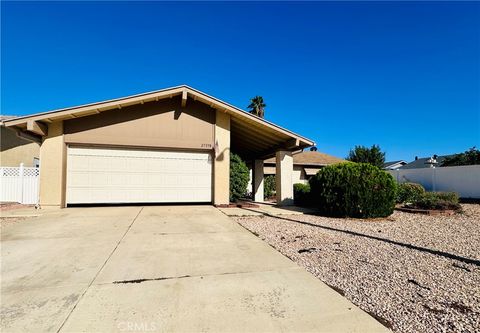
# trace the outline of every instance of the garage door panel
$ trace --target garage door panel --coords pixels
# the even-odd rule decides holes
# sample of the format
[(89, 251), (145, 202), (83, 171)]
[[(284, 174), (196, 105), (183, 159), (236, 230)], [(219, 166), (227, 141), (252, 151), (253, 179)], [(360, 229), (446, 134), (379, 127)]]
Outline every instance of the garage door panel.
[(154, 169), (163, 170), (165, 169), (165, 161), (151, 158), (147, 160), (147, 169), (151, 169), (156, 170)]
[(147, 166), (146, 167), (145, 159), (139, 158), (128, 158), (127, 161), (127, 168), (130, 170), (145, 170)]
[(69, 147), (68, 151), (67, 172), (67, 203), (102, 203), (169, 202), (212, 202), (212, 163), (210, 154), (206, 153), (180, 152), (172, 152), (132, 149)]
[(89, 168), (89, 159), (85, 159), (80, 156), (75, 156), (75, 155), (69, 157), (69, 162), (74, 163), (76, 166), (76, 170), (79, 171), (84, 170), (88, 170)]

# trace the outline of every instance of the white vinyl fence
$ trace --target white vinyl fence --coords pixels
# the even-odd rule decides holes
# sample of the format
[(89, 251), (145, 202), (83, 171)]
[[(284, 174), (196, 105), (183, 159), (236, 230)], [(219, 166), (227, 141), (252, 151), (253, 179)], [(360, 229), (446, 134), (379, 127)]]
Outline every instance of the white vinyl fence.
[(17, 202), (23, 204), (37, 204), (39, 199), (39, 168), (31, 167), (24, 167), (23, 163), (18, 167), (0, 167), (0, 202)]
[(457, 192), (461, 198), (480, 198), (480, 165), (470, 165), (468, 166), (460, 166), (444, 167), (428, 168), (408, 169), (390, 170), (388, 171), (399, 183), (408, 182), (418, 183), (424, 186), (427, 191), (450, 191)]

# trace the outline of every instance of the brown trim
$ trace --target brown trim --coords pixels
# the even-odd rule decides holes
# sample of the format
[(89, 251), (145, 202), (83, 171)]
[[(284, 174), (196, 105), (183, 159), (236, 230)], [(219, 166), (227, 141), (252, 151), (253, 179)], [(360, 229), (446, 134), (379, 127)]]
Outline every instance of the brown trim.
[[(154, 149), (157, 148), (173, 149), (194, 150), (200, 150), (207, 151), (212, 149), (214, 144), (212, 143), (206, 143), (207, 145), (211, 145), (211, 147), (207, 147), (203, 148), (187, 143), (183, 145), (179, 145), (175, 147), (168, 145), (160, 145), (157, 143), (152, 143), (151, 145), (147, 144), (136, 144), (134, 145), (130, 144), (126, 144), (103, 142), (98, 142), (107, 140), (91, 140), (93, 141), (77, 140), (71, 139), (67, 133), (65, 143), (73, 145), (79, 145), (102, 146), (107, 146), (130, 147), (144, 147), (145, 149), (150, 148)], [(193, 139), (190, 143), (194, 143)]]
[(183, 148), (167, 147), (163, 147), (155, 146), (157, 147), (149, 146), (125, 145), (96, 144), (82, 143), (66, 143), (67, 149), (68, 147), (83, 148), (105, 148), (124, 149), (145, 150), (156, 151), (179, 152), (193, 152), (204, 153), (208, 152), (212, 150), (211, 148), (207, 149), (197, 148)]

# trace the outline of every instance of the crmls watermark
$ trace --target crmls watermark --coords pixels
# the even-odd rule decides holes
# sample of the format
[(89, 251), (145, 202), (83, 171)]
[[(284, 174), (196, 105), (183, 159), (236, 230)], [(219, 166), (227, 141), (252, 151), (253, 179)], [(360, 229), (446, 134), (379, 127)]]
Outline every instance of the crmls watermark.
[(153, 332), (157, 330), (157, 324), (154, 322), (142, 322), (126, 321), (122, 321), (117, 324), (117, 328), (121, 331), (132, 332)]

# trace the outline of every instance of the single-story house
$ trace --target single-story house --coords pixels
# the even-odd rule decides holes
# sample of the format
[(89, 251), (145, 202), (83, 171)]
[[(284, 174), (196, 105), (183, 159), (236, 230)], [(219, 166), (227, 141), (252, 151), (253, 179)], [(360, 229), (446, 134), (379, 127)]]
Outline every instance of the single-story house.
[[(322, 167), (338, 163), (345, 162), (345, 160), (314, 150), (309, 151), (301, 151), (293, 153), (293, 162), (292, 183), (307, 183), (309, 179), (319, 171)], [(276, 162), (275, 158), (271, 158), (264, 161), (264, 175), (276, 175)]]
[(383, 169), (386, 170), (394, 170), (398, 169), (407, 164), (407, 162), (403, 160), (396, 160), (398, 161), (393, 161), (385, 162), (383, 165)]
[(253, 188), (255, 199), (263, 200), (263, 178), (264, 160), (275, 156), (277, 165), (277, 203), (282, 204), (291, 204), (293, 200), (292, 178), (293, 166), (292, 152), (314, 145), (313, 141), (190, 87), (183, 85), (157, 91), (25, 116), (5, 121), (5, 126), (40, 143), (40, 205), (62, 207), (77, 204), (128, 203), (178, 203), (201, 202), (224, 205), (229, 203), (229, 177), (230, 151), (237, 153), (254, 166)]
[[(440, 167), (445, 159), (448, 157), (452, 157), (454, 155), (444, 155), (442, 156), (434, 155), (430, 157), (419, 158), (416, 155), (414, 161), (410, 162), (399, 168), (400, 170), (407, 169), (428, 168), (435, 166), (436, 167)], [(434, 162), (433, 164), (431, 163)]]
[(25, 167), (39, 167), (39, 162), (40, 144), (30, 140), (24, 136), (18, 134), (15, 130), (5, 127), (4, 121), (14, 119), (16, 116), (0, 116), (0, 167), (19, 167), (22, 162)]

